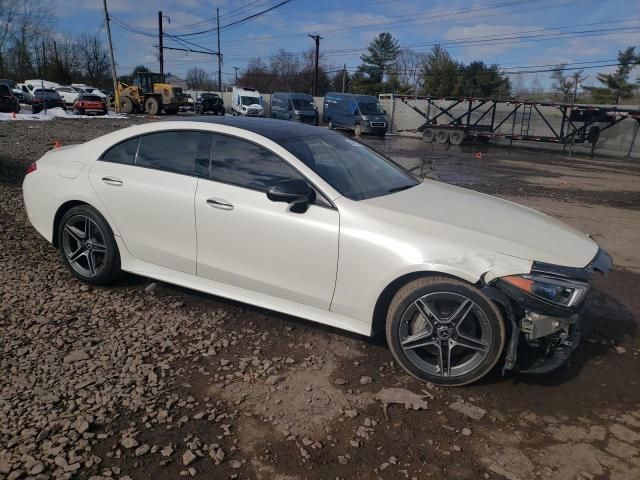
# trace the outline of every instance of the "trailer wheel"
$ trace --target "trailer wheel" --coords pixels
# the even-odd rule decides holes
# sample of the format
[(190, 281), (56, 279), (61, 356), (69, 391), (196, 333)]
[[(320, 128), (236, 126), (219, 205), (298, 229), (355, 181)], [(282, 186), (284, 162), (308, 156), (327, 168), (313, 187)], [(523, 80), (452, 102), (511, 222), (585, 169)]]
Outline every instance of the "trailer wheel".
[(449, 136), (449, 140), (452, 145), (461, 145), (463, 142), (465, 138), (464, 132), (460, 131), (452, 131)]
[(435, 137), (436, 143), (441, 144), (446, 144), (449, 140), (449, 133), (445, 130), (438, 130)]
[(158, 115), (160, 112), (160, 103), (157, 98), (151, 97), (146, 100), (145, 105), (145, 111), (150, 115)]
[(431, 143), (434, 141), (436, 134), (436, 130), (432, 128), (426, 128), (422, 133), (422, 139), (427, 143)]

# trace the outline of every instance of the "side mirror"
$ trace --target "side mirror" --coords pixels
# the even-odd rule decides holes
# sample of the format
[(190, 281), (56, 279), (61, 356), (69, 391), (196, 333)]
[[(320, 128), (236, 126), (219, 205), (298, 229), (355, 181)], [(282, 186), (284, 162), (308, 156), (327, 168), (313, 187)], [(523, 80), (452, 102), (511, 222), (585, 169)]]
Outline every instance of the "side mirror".
[(274, 202), (284, 202), (291, 205), (290, 210), (295, 213), (303, 213), (307, 211), (309, 204), (315, 200), (316, 195), (314, 189), (304, 180), (295, 179), (293, 180), (284, 180), (270, 187), (267, 192), (267, 198)]

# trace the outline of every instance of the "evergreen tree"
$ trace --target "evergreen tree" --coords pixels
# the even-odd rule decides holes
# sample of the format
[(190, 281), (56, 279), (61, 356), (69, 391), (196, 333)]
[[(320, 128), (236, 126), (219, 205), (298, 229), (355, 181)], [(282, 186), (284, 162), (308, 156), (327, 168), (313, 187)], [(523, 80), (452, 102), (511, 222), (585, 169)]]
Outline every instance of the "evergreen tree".
[(597, 74), (597, 80), (605, 86), (603, 87), (587, 87), (596, 102), (605, 103), (612, 102), (619, 105), (620, 99), (630, 98), (633, 94), (634, 85), (629, 82), (629, 77), (633, 68), (640, 63), (640, 55), (635, 53), (635, 47), (630, 46), (623, 51), (618, 51), (618, 61), (619, 65), (616, 72), (608, 74), (601, 73)]
[(369, 44), (366, 54), (361, 55), (362, 64), (358, 67), (358, 71), (366, 76), (367, 90), (371, 93), (377, 93), (384, 89), (383, 81), (391, 66), (396, 60), (400, 51), (399, 43), (389, 32), (382, 32)]

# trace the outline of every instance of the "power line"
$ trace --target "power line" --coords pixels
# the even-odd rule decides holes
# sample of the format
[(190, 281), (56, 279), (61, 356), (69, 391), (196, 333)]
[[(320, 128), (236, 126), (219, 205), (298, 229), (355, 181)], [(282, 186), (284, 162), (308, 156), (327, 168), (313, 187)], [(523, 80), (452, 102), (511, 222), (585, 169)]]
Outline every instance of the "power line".
[[(438, 18), (440, 19), (423, 22), (420, 18), (414, 22), (408, 21), (396, 22), (396, 24), (404, 26), (411, 26), (435, 24), (439, 24), (443, 21), (441, 17), (456, 16), (456, 20), (463, 20), (467, 19), (464, 15), (480, 10), (491, 10), (499, 8), (505, 8), (504, 6), (500, 7), (495, 4), (487, 4), (469, 8), (458, 9), (440, 12), (423, 18)], [(567, 2), (553, 5), (508, 11), (501, 11), (479, 15), (474, 14), (471, 19), (475, 20), (481, 18), (494, 17), (498, 15), (506, 15), (561, 7), (571, 5), (587, 3), (591, 3), (598, 0), (572, 0)], [(353, 27), (348, 29), (342, 28), (317, 31), (321, 34), (333, 33), (337, 36), (347, 35), (355, 31), (361, 31), (376, 30), (382, 27), (387, 27), (393, 24), (383, 23), (372, 23)], [(268, 41), (280, 38), (293, 37), (297, 37), (304, 34), (300, 33), (293, 33), (279, 35), (258, 37), (251, 39), (246, 39), (228, 40), (226, 44), (242, 43), (242, 44)]]
[[(271, 7), (238, 20), (230, 23), (219, 28), (227, 30), (228, 28), (248, 21), (252, 19), (265, 14), (288, 3), (293, 0), (284, 0), (276, 4)], [(189, 36), (200, 35), (200, 34), (212, 32), (217, 30), (217, 28), (213, 28), (205, 30), (199, 32), (195, 32), (178, 35), (176, 36), (184, 37)]]

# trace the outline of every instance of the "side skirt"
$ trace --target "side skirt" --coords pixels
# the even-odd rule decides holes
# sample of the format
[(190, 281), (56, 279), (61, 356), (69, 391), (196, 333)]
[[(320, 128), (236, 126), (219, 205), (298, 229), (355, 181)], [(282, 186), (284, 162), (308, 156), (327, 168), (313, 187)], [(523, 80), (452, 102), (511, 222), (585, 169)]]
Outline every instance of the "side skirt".
[(116, 237), (117, 242), (121, 256), (122, 269), (128, 272), (209, 294), (218, 296), (312, 321), (365, 336), (371, 336), (371, 323), (364, 322), (351, 317), (318, 308), (263, 294), (189, 274), (172, 270), (164, 267), (137, 260), (130, 256), (120, 238)]

